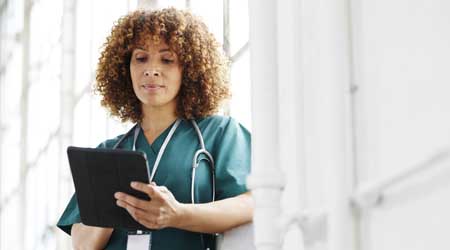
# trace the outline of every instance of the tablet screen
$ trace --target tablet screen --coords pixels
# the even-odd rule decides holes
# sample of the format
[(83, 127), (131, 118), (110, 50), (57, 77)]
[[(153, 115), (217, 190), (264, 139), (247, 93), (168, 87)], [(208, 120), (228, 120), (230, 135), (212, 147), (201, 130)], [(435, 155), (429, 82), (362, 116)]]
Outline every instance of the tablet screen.
[(69, 147), (67, 151), (78, 203), (81, 219), (83, 224), (92, 226), (121, 228), (133, 230), (145, 230), (146, 228), (134, 220), (125, 209), (117, 206), (114, 193), (120, 191), (134, 196), (141, 199), (149, 200), (148, 195), (130, 188), (130, 182), (135, 181), (149, 183), (149, 172), (145, 154), (141, 152), (118, 149), (108, 149)]

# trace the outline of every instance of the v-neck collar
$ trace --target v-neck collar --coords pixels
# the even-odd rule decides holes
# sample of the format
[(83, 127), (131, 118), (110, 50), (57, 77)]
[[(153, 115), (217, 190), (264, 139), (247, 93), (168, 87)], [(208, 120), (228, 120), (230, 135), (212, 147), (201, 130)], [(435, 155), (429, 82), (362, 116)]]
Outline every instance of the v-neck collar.
[(140, 129), (139, 134), (137, 139), (136, 148), (139, 149), (150, 149), (147, 151), (149, 151), (156, 156), (158, 153), (161, 147), (171, 128), (172, 128), (176, 121), (174, 121), (171, 125), (166, 128), (153, 142), (154, 143), (150, 144), (144, 134), (142, 129)]

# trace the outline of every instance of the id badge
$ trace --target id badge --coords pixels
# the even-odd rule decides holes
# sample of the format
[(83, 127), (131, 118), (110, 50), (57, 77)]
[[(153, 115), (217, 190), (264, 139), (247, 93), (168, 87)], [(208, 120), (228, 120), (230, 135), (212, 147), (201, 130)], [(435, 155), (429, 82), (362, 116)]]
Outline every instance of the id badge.
[(128, 232), (127, 246), (126, 250), (151, 250), (151, 232), (147, 231), (136, 230), (138, 231), (134, 231)]

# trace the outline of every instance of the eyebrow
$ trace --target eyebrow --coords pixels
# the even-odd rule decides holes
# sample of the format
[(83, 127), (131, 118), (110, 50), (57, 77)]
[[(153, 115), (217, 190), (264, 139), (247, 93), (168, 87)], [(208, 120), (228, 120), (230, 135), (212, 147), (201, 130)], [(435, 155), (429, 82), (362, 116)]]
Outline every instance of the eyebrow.
[[(159, 53), (167, 52), (171, 52), (172, 51), (168, 48), (164, 48), (160, 50), (159, 49)], [(147, 51), (145, 49), (141, 47), (139, 47), (135, 48), (140, 50)]]

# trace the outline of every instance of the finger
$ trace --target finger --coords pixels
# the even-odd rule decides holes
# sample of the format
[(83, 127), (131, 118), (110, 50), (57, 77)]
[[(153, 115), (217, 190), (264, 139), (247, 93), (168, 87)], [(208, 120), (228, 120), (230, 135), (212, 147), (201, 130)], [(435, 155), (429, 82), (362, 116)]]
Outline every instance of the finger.
[(159, 193), (156, 184), (155, 185), (142, 183), (143, 182), (131, 182), (131, 187), (136, 190), (143, 192), (147, 194), (153, 199), (158, 198), (162, 198), (160, 191)]
[(116, 203), (118, 206), (123, 208), (127, 210), (127, 211), (133, 218), (135, 220), (139, 222), (139, 221), (142, 217), (143, 211), (138, 208), (134, 207), (130, 204), (126, 203), (126, 202), (121, 200), (117, 200)]
[(151, 210), (153, 211), (144, 211), (137, 208), (135, 208), (128, 204), (121, 204), (127, 207), (127, 209), (128, 213), (132, 216), (134, 220), (150, 229), (159, 229), (167, 227), (166, 220), (167, 222), (167, 214), (166, 210), (162, 207), (158, 207)]
[(148, 201), (146, 201), (142, 200), (130, 195), (120, 192), (116, 192), (114, 196), (117, 200), (123, 201), (135, 207), (145, 210), (148, 206)]
[(125, 193), (117, 192), (115, 196), (119, 202), (120, 201), (131, 206), (133, 206), (145, 211), (153, 216), (159, 216), (161, 213), (161, 204), (160, 202), (148, 201), (140, 200), (131, 196), (130, 197), (135, 199), (138, 200), (138, 203), (142, 203), (145, 205), (141, 206), (135, 204), (137, 203), (130, 202), (129, 203), (130, 199), (125, 198), (126, 194)]
[(151, 185), (144, 183), (140, 182), (136, 182), (134, 181), (130, 183), (130, 186), (134, 189), (147, 194), (151, 197), (152, 194), (153, 196), (154, 190), (151, 186)]
[(159, 214), (154, 209), (151, 211), (145, 211), (138, 208), (134, 207), (130, 204), (126, 203), (125, 201), (117, 200), (116, 203), (118, 206), (123, 208), (127, 210), (127, 211), (134, 220), (143, 225), (151, 229), (157, 229), (161, 228), (161, 226), (159, 222), (158, 224), (158, 220)]
[(169, 193), (169, 191), (166, 186), (159, 186), (158, 188), (160, 192), (165, 193)]

